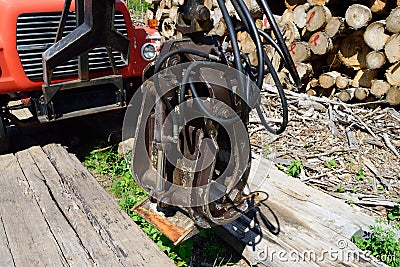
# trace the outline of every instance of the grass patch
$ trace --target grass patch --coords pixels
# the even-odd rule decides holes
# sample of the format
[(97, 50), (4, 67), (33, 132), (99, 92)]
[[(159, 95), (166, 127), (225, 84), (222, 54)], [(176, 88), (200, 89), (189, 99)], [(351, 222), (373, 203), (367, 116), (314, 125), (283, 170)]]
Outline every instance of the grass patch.
[(147, 9), (153, 5), (148, 3), (144, 0), (126, 0), (126, 3), (129, 9), (132, 10), (137, 11), (146, 12)]
[[(101, 149), (97, 149), (87, 154), (83, 163), (90, 171), (96, 175), (105, 175), (111, 177), (112, 180), (111, 193), (117, 201), (119, 206), (123, 209), (151, 240), (153, 240), (162, 251), (178, 266), (189, 266), (194, 256), (202, 262), (204, 261), (214, 266), (227, 266), (232, 265), (233, 259), (237, 261), (241, 259), (233, 256), (224, 245), (222, 240), (216, 235), (213, 229), (207, 229), (200, 232), (196, 238), (191, 238), (178, 246), (174, 246), (172, 242), (158, 230), (148, 223), (136, 213), (131, 212), (131, 208), (137, 204), (147, 196), (147, 193), (135, 183), (130, 167), (131, 159), (127, 156), (123, 156), (116, 153), (115, 148)], [(200, 247), (200, 250), (193, 251), (194, 246)]]
[(365, 234), (361, 237), (356, 234), (353, 238), (355, 243), (361, 250), (368, 251), (370, 255), (375, 257), (389, 266), (394, 267), (400, 267), (400, 241), (397, 235), (400, 231), (400, 223), (389, 223), (385, 221), (377, 221), (376, 225), (370, 226), (370, 232)]

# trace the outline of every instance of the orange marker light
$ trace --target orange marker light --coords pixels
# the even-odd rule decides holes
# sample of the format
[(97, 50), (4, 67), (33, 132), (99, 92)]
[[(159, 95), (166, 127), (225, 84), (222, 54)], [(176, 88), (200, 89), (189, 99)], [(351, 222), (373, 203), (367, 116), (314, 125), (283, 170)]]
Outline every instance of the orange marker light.
[(148, 26), (154, 28), (158, 27), (159, 23), (159, 21), (154, 19), (149, 19), (148, 22)]

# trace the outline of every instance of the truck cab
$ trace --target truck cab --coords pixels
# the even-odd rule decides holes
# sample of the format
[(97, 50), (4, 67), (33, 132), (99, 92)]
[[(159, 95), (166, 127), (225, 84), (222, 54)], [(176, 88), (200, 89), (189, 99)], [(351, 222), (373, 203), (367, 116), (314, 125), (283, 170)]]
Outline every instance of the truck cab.
[[(116, 0), (112, 5), (112, 28), (129, 40), (129, 57), (107, 45), (95, 47), (76, 56), (71, 55), (65, 62), (59, 61), (57, 66), (51, 70), (51, 77), (44, 83), (45, 72), (43, 66), (46, 60), (43, 54), (49, 49), (57, 50), (57, 43), (81, 27), (86, 17), (91, 15), (88, 5), (81, 0), (71, 1), (67, 7), (68, 0), (37, 0), (33, 1), (17, 0), (0, 0), (0, 152), (6, 151), (7, 147), (6, 126), (10, 124), (18, 124), (34, 120), (38, 120), (43, 123), (115, 109), (124, 108), (129, 97), (140, 84), (143, 71), (156, 57), (161, 43), (161, 37), (156, 29), (143, 26), (133, 26), (129, 11), (125, 3), (121, 0)], [(20, 118), (18, 110), (25, 110), (29, 115), (25, 118)], [(101, 6), (94, 6), (96, 1), (92, 1), (93, 10), (103, 9)], [(79, 17), (78, 2), (83, 7)]]

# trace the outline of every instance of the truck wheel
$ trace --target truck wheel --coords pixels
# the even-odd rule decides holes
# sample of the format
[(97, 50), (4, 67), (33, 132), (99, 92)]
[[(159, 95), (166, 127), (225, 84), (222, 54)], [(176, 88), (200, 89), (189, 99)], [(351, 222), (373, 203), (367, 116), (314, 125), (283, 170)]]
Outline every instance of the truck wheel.
[(0, 115), (0, 154), (2, 154), (8, 151), (9, 147), (9, 139), (7, 135), (6, 126), (2, 117)]

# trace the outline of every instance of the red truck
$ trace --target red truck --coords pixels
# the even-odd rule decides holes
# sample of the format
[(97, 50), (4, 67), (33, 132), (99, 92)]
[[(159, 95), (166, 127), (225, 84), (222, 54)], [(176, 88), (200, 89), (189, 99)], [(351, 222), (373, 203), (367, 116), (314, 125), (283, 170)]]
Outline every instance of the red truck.
[[(82, 55), (70, 59), (51, 70), (51, 75), (46, 85), (43, 67), (44, 58), (43, 53), (56, 44), (60, 40), (78, 28), (83, 22), (78, 19), (77, 5), (80, 1), (75, 1), (66, 8), (67, 1), (61, 0), (37, 0), (31, 1), (15, 0), (0, 0), (0, 153), (6, 151), (8, 147), (8, 140), (6, 132), (7, 125), (23, 123), (16, 115), (16, 110), (29, 110), (31, 116), (30, 121), (39, 119), (42, 123), (125, 107), (127, 99), (140, 84), (143, 71), (147, 65), (156, 58), (162, 39), (155, 28), (133, 26), (127, 6), (122, 0), (116, 0), (112, 5), (113, 23), (112, 27), (119, 33), (126, 37), (129, 45), (129, 58), (125, 57), (118, 51), (99, 46), (87, 51)], [(98, 78), (113, 75), (121, 80), (122, 88), (115, 88), (115, 82), (98, 82)], [(87, 69), (82, 75), (82, 66)], [(86, 10), (91, 17), (91, 10)], [(86, 65), (79, 62), (86, 60)], [(61, 18), (65, 18), (63, 26)], [(60, 35), (60, 26), (62, 30)]]

